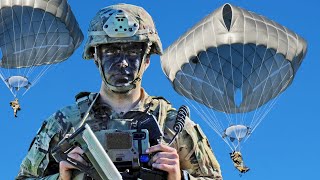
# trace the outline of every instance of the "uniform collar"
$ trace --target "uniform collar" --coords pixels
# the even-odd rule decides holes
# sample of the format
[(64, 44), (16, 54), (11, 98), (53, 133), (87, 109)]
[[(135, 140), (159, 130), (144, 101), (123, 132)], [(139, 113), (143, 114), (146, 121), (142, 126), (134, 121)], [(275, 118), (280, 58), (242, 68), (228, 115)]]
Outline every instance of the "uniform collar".
[(93, 113), (96, 118), (104, 118), (108, 116), (109, 116), (110, 119), (122, 119), (123, 117), (130, 116), (131, 113), (138, 112), (142, 112), (146, 111), (149, 107), (151, 96), (150, 97), (142, 87), (141, 90), (141, 96), (139, 101), (132, 109), (125, 113), (118, 113), (111, 108), (109, 104), (103, 103), (102, 103), (98, 101), (94, 104), (92, 109), (94, 113)]

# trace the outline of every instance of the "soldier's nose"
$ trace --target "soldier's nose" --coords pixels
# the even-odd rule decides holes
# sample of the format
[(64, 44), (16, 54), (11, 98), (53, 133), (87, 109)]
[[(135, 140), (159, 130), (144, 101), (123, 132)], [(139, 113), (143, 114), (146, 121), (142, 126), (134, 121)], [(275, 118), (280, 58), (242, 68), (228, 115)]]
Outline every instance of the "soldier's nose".
[(128, 63), (126, 59), (124, 57), (122, 60), (121, 59), (117, 65), (119, 67), (125, 68), (123, 67), (128, 67)]

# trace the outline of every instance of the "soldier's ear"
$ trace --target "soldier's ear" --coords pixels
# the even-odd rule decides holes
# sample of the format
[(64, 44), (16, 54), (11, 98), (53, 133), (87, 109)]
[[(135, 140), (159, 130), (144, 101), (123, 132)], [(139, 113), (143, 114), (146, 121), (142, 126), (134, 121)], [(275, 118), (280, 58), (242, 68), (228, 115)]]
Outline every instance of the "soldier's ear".
[(150, 63), (150, 55), (147, 55), (145, 61), (145, 70), (149, 67)]

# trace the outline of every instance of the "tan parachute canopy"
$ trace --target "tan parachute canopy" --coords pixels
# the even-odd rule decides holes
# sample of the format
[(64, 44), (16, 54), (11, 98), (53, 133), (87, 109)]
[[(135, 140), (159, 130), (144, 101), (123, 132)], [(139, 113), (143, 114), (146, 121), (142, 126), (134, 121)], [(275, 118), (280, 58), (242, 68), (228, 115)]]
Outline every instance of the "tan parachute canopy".
[[(285, 27), (262, 16), (230, 4), (225, 4), (207, 16), (183, 35), (165, 50), (161, 60), (163, 70), (177, 92), (188, 99), (185, 100), (197, 111), (199, 115), (229, 146), (233, 151), (241, 148), (240, 143), (246, 140), (274, 105), (277, 98), (292, 82), (297, 71), (306, 53), (307, 46), (305, 40)], [(203, 108), (201, 104), (221, 112), (225, 115), (225, 118)], [(190, 102), (189, 99), (196, 101), (200, 104)]]
[[(217, 110), (229, 113), (246, 112), (251, 111), (261, 106), (285, 90), (292, 81), (295, 73), (299, 67), (302, 60), (306, 52), (306, 42), (296, 34), (284, 27), (262, 16), (234, 6), (229, 4), (225, 4), (204, 19), (196, 25), (165, 50), (164, 54), (161, 58), (162, 67), (164, 72), (173, 84), (174, 88), (179, 94), (199, 102)], [(242, 97), (242, 101), (238, 106), (235, 100), (235, 96), (238, 91)]]
[[(9, 88), (13, 91), (17, 91), (22, 87), (27, 88), (31, 87), (44, 73), (48, 68), (48, 66), (39, 71), (35, 66), (39, 66), (55, 64), (65, 60), (72, 55), (75, 50), (79, 47), (83, 39), (83, 35), (67, 1), (67, 0), (6, 0), (0, 2), (0, 44), (1, 56), (0, 65), (2, 78)], [(16, 96), (16, 92), (12, 93)]]

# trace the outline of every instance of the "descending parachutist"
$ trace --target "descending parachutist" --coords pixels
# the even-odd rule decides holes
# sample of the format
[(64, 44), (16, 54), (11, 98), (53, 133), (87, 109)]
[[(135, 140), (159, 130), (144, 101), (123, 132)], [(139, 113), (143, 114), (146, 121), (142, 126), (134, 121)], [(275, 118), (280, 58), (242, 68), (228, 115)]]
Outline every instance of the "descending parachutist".
[(234, 152), (230, 153), (230, 156), (233, 162), (235, 167), (239, 172), (244, 173), (248, 172), (251, 169), (247, 167), (244, 164), (242, 156), (240, 152), (241, 151), (232, 151)]
[(19, 102), (17, 98), (14, 98), (16, 99), (10, 102), (10, 106), (12, 107), (14, 113), (14, 117), (17, 117), (17, 112), (21, 110)]

